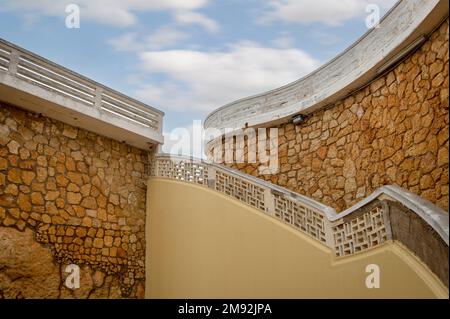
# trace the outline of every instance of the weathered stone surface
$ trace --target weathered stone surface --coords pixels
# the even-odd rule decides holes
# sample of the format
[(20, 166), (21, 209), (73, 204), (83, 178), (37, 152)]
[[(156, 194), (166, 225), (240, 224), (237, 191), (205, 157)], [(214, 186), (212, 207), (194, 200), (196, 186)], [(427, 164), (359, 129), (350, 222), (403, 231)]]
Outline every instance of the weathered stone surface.
[(73, 139), (75, 139), (77, 137), (78, 131), (77, 129), (73, 127), (68, 125), (64, 125), (63, 133), (62, 134), (67, 137)]
[(95, 199), (96, 198), (90, 197), (86, 197), (82, 199), (81, 206), (88, 209), (97, 209), (97, 203)]
[(67, 200), (69, 204), (73, 204), (77, 205), (80, 204), (80, 203), (82, 199), (82, 195), (80, 193), (68, 192), (67, 193)]
[(103, 285), (105, 277), (105, 274), (103, 272), (99, 271), (95, 271), (95, 272), (92, 278), (93, 280), (94, 285), (97, 287), (101, 287)]
[(103, 239), (99, 238), (95, 238), (93, 244), (95, 248), (103, 248)]
[(10, 153), (13, 154), (19, 154), (19, 149), (20, 145), (17, 141), (11, 140), (13, 141), (10, 141), (7, 145), (8, 148)]
[(22, 182), (21, 175), (21, 171), (15, 168), (13, 168), (9, 170), (7, 179), (9, 180), (7, 181), (14, 183), (19, 184)]
[(111, 247), (113, 244), (113, 237), (111, 236), (105, 236), (104, 239), (104, 243), (106, 247)]

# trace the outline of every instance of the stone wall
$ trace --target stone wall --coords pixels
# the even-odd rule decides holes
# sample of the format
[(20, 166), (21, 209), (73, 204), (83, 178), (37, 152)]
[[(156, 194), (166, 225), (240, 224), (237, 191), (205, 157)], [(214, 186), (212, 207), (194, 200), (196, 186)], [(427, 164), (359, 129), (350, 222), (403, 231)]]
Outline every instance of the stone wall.
[[(145, 207), (148, 153), (110, 139), (4, 104), (0, 104), (0, 297), (10, 298), (23, 297), (97, 298), (144, 297), (145, 263)], [(81, 288), (76, 290), (67, 289), (63, 284), (65, 277), (65, 265), (73, 263), (79, 265), (81, 270)]]
[(340, 211), (352, 205), (371, 194), (378, 187), (388, 184), (396, 184), (413, 192), (448, 210), (448, 134), (449, 130), (448, 113), (449, 82), (448, 47), (449, 31), (448, 19), (436, 30), (422, 47), (403, 61), (391, 71), (377, 79), (370, 84), (328, 108), (311, 114), (304, 123), (296, 126), (290, 123), (278, 126), (279, 132), (279, 173), (274, 175), (258, 175), (258, 164), (234, 164), (230, 166), (313, 198)]

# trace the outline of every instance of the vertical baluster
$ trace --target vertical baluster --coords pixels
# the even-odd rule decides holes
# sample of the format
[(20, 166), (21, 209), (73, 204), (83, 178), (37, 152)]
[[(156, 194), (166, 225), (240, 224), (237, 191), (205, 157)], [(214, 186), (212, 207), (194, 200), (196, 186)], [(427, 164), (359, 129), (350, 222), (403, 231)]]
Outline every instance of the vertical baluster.
[(15, 75), (17, 72), (20, 56), (18, 51), (14, 49), (12, 49), (10, 55), (9, 72), (11, 75)]
[(264, 191), (264, 204), (267, 215), (268, 214), (272, 216), (276, 215), (275, 214), (275, 209), (274, 200), (275, 202), (274, 196), (270, 188), (265, 188)]
[(95, 110), (96, 108), (98, 112), (101, 112), (102, 99), (103, 89), (99, 87), (96, 87), (95, 91), (95, 95), (94, 104)]
[(215, 189), (216, 183), (216, 170), (215, 168), (211, 166), (207, 166), (206, 169), (208, 170), (207, 172), (208, 178), (207, 182), (207, 186), (212, 189)]

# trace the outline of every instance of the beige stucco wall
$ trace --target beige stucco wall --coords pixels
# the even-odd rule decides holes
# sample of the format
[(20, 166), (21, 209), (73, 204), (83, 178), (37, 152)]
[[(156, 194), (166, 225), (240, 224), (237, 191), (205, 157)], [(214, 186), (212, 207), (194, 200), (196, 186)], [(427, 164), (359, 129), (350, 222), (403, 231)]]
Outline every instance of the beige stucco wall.
[[(391, 242), (361, 254), (337, 260), (328, 248), (269, 217), (247, 206), (213, 191), (191, 184), (154, 178), (149, 181), (146, 232), (147, 247), (146, 264), (146, 297), (151, 298), (382, 298), (419, 298), (448, 297), (448, 292), (430, 271), (400, 244)], [(366, 274), (365, 269), (368, 264), (377, 264), (381, 270), (381, 289), (367, 289), (365, 285)]]

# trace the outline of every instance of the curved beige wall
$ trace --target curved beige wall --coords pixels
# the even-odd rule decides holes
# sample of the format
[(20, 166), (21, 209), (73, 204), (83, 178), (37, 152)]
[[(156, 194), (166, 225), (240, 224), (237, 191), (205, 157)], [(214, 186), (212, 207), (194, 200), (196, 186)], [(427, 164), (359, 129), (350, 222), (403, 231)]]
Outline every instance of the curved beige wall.
[[(146, 287), (146, 296), (150, 298), (433, 298), (437, 297), (448, 298), (448, 291), (426, 267), (398, 243), (390, 242), (359, 255), (336, 259), (328, 248), (248, 206), (208, 189), (190, 184), (156, 178), (152, 178), (149, 183), (146, 231), (147, 246), (146, 267), (147, 274)], [(381, 270), (381, 289), (367, 289), (365, 285), (366, 274), (365, 269), (368, 264), (377, 264)]]

